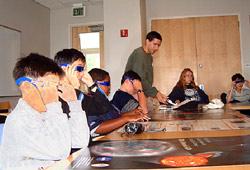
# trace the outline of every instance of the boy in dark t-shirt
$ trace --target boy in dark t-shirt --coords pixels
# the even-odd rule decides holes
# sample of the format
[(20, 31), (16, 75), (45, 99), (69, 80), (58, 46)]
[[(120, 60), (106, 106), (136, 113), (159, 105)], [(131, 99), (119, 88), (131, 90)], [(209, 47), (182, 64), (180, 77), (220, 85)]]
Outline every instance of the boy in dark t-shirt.
[(142, 89), (141, 79), (139, 75), (135, 72), (130, 70), (130, 71), (125, 72), (123, 76), (122, 75), (121, 85), (120, 89), (116, 91), (111, 102), (114, 105), (118, 108), (121, 114), (132, 111), (135, 109), (139, 109), (142, 110), (142, 113), (147, 113), (148, 111), (146, 98)]

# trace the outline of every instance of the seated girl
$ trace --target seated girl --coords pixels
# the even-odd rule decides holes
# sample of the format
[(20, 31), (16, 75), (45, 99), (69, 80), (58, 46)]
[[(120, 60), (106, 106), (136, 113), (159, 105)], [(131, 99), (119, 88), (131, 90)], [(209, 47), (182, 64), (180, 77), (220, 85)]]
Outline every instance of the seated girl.
[(179, 80), (176, 85), (171, 92), (168, 97), (172, 102), (179, 103), (185, 100), (190, 98), (194, 98), (201, 104), (205, 104), (209, 103), (209, 100), (208, 95), (195, 84), (194, 79), (193, 73), (191, 69), (187, 68), (185, 68), (182, 72), (180, 76)]

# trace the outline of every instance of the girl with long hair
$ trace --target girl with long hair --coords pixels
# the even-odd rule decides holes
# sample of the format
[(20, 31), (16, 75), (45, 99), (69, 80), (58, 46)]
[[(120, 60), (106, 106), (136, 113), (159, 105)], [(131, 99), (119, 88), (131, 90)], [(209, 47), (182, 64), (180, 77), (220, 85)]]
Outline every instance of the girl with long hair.
[(185, 68), (181, 73), (179, 80), (176, 85), (168, 96), (170, 100), (176, 103), (179, 103), (189, 98), (195, 98), (200, 104), (209, 103), (209, 99), (207, 94), (196, 85), (194, 81), (193, 71), (189, 68)]

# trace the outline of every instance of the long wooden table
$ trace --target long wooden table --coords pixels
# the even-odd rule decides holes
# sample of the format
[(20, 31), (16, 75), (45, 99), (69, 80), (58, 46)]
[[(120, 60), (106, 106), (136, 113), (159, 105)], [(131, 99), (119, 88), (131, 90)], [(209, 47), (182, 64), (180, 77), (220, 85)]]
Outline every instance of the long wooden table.
[[(97, 143), (108, 141), (110, 142), (115, 141), (133, 141), (137, 140), (141, 141), (146, 140), (170, 140), (180, 139), (197, 138), (230, 137), (234, 138), (235, 136), (239, 136), (243, 138), (248, 135), (250, 135), (250, 129), (240, 129), (234, 130), (224, 130), (202, 131), (188, 131), (166, 132), (145, 132), (131, 136), (125, 135), (116, 131), (109, 134), (98, 139)], [(191, 112), (185, 111), (168, 111), (156, 109), (150, 113), (152, 119), (151, 121), (172, 121), (179, 120), (177, 121), (188, 120), (209, 120), (209, 119), (213, 120), (218, 119), (216, 120), (227, 119), (250, 119), (237, 111), (230, 109), (233, 107), (226, 105), (223, 109), (211, 110), (206, 110), (198, 109), (198, 111)], [(250, 170), (250, 164), (238, 164), (236, 165), (209, 166), (203, 166), (180, 168), (172, 168), (178, 170), (188, 169), (191, 170), (203, 169), (206, 170)], [(48, 168), (49, 170), (62, 169), (69, 165), (74, 161), (80, 158), (82, 153), (86, 152), (86, 149), (81, 149), (66, 160), (59, 161), (56, 165)], [(90, 166), (83, 169), (96, 169)], [(173, 169), (169, 168), (154, 168), (156, 169)], [(124, 158), (123, 164), (126, 164), (126, 158)], [(71, 165), (67, 168), (70, 169)], [(225, 147), (227, 144), (225, 141)], [(248, 145), (248, 143), (245, 144)], [(149, 169), (155, 169), (151, 168)]]
[(231, 103), (226, 105), (232, 109), (237, 110), (249, 110), (250, 113), (250, 102), (243, 102), (241, 103)]
[[(237, 136), (250, 135), (250, 130), (248, 129), (243, 129), (239, 130), (232, 130), (202, 131), (189, 131), (167, 132), (149, 132), (133, 135), (135, 136), (128, 136), (120, 134), (122, 133), (117, 133), (117, 131), (115, 131), (109, 134), (98, 139), (99, 141), (120, 140), (143, 139), (162, 139), (185, 138), (204, 137)], [(169, 111), (161, 110), (157, 109), (150, 113), (150, 115), (152, 119), (152, 121), (158, 121), (163, 120), (167, 121), (178, 120), (195, 120), (199, 119), (202, 120), (209, 119), (213, 120), (216, 119), (239, 118), (247, 118), (245, 117), (247, 116), (242, 114), (237, 111), (232, 110), (229, 106), (225, 106), (223, 109), (209, 110), (200, 110), (192, 112), (175, 111)]]

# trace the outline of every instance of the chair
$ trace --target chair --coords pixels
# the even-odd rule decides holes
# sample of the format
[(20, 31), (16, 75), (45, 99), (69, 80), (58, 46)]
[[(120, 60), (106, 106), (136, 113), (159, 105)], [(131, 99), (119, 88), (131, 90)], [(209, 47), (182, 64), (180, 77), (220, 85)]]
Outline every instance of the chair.
[(5, 121), (7, 117), (7, 115), (0, 115), (0, 145), (1, 147), (2, 140), (3, 130)]
[(225, 93), (221, 93), (221, 96), (220, 97), (222, 102), (225, 104), (227, 103), (226, 98), (227, 94)]
[(10, 102), (0, 102), (0, 115), (5, 115), (10, 113), (11, 111), (12, 113), (12, 108)]

